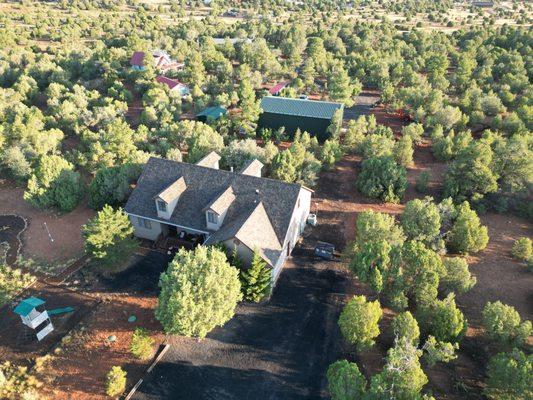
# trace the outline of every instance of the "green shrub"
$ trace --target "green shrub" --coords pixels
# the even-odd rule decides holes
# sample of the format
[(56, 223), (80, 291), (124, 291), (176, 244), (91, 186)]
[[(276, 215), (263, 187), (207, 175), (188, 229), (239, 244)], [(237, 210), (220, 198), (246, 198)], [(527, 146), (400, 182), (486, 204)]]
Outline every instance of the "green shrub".
[(148, 330), (141, 328), (136, 328), (132, 336), (132, 339), (130, 349), (133, 355), (137, 358), (143, 360), (147, 360), (152, 356), (153, 352), (153, 347), (154, 341), (149, 335)]
[(73, 165), (59, 156), (55, 155), (41, 157), (39, 162), (28, 182), (27, 189), (24, 194), (24, 199), (34, 206), (41, 208), (50, 208), (55, 207), (64, 212), (72, 211), (76, 206), (83, 196), (85, 188), (84, 184), (79, 173), (74, 171)]
[(453, 360), (457, 358), (455, 352), (460, 346), (456, 343), (443, 342), (437, 341), (435, 337), (430, 335), (427, 340), (423, 347), (424, 352), (425, 350), (424, 358), (430, 367), (434, 366), (438, 362), (444, 362), (446, 363)]
[(98, 210), (107, 204), (113, 206), (119, 206), (123, 204), (131, 192), (130, 184), (137, 179), (141, 171), (140, 167), (135, 164), (125, 164), (118, 166), (101, 168), (97, 172), (89, 187), (88, 193), (89, 197), (88, 203), (89, 207)]
[(508, 344), (521, 345), (525, 343), (528, 338), (533, 332), (531, 321), (521, 321), (520, 315), (512, 306), (506, 305), (498, 301), (493, 303), (488, 301), (483, 310), (483, 323), (488, 335), (495, 340), (504, 345)]
[(0, 264), (0, 307), (7, 303), (11, 301), (13, 297), (21, 290), (30, 284), (33, 279), (31, 275), (23, 273), (20, 270), (11, 268), (10, 266)]
[(217, 326), (222, 326), (233, 317), (238, 302), (242, 299), (241, 288), (238, 276), (238, 270), (230, 265), (224, 252), (214, 247), (199, 246), (195, 249), (190, 251), (180, 249), (165, 272), (161, 274), (159, 284), (161, 290), (155, 312), (155, 316), (161, 323), (166, 334), (178, 334), (186, 336), (203, 338), (213, 329)]
[(445, 276), (441, 278), (440, 282), (445, 289), (450, 292), (464, 293), (470, 290), (476, 283), (476, 277), (471, 275), (466, 259), (459, 257), (447, 257), (443, 259), (443, 264), (445, 268), (446, 272)]
[(487, 245), (489, 240), (487, 227), (481, 225), (479, 218), (475, 211), (471, 210), (469, 203), (465, 201), (461, 205), (457, 207), (457, 217), (447, 238), (447, 244), (450, 249), (455, 252), (464, 254), (467, 253), (475, 253), (484, 249)]
[(346, 360), (339, 360), (330, 365), (327, 371), (328, 388), (332, 400), (338, 400), (361, 399), (364, 395), (367, 383), (365, 378), (360, 371), (357, 364), (349, 362)]
[(406, 311), (397, 315), (392, 322), (392, 328), (395, 338), (404, 338), (406, 339), (415, 346), (418, 346), (420, 332), (418, 324), (416, 320), (410, 312)]
[(113, 366), (106, 376), (106, 392), (109, 396), (114, 397), (118, 396), (123, 393), (126, 387), (126, 372), (119, 366)]
[(379, 199), (386, 202), (397, 203), (402, 199), (407, 186), (406, 171), (404, 167), (398, 165), (389, 157), (381, 157), (379, 158), (370, 158), (362, 162), (362, 169), (357, 180), (357, 187), (360, 192), (367, 197)]
[(487, 397), (492, 400), (529, 400), (533, 398), (533, 386), (531, 377), (533, 376), (533, 355), (526, 355), (521, 351), (515, 349), (511, 352), (507, 353), (500, 353), (493, 357), (489, 362), (487, 372), (487, 384), (484, 392)]
[(356, 346), (360, 350), (374, 346), (374, 340), (380, 333), (378, 323), (382, 316), (382, 311), (378, 301), (368, 302), (365, 296), (354, 296), (344, 307), (338, 321), (339, 326), (344, 338), (351, 344)]
[(428, 189), (429, 182), (431, 177), (431, 174), (427, 171), (423, 171), (417, 176), (415, 184), (415, 190), (420, 193), (424, 194), (427, 193)]
[(514, 258), (519, 260), (526, 261), (530, 259), (532, 255), (533, 251), (533, 247), (531, 239), (525, 237), (521, 237), (514, 242), (511, 253)]
[(110, 206), (106, 205), (95, 217), (82, 227), (82, 233), (85, 239), (85, 252), (92, 257), (94, 262), (106, 272), (116, 272), (121, 270), (129, 258), (138, 247), (138, 243), (136, 239), (132, 237), (134, 230), (128, 217), (121, 209), (115, 210)]
[(28, 373), (27, 367), (13, 365), (7, 361), (0, 365), (0, 398), (4, 400), (18, 400), (28, 398), (39, 398), (37, 397), (31, 397), (36, 395), (36, 389), (42, 384), (34, 376)]

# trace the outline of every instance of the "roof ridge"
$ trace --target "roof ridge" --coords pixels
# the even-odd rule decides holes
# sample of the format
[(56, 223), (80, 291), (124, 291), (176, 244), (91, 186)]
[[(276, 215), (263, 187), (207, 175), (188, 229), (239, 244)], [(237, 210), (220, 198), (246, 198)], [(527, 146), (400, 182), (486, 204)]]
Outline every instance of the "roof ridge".
[(329, 101), (323, 100), (300, 99), (301, 98), (292, 98), (280, 96), (264, 96), (261, 100), (265, 98), (281, 99), (285, 101), (296, 101), (303, 102), (318, 103), (329, 104), (338, 105), (342, 105), (342, 103), (338, 102)]
[(213, 171), (218, 171), (227, 175), (231, 175), (237, 179), (237, 177), (247, 177), (244, 179), (265, 180), (278, 183), (282, 185), (301, 188), (304, 187), (300, 184), (295, 182), (291, 183), (276, 179), (265, 177), (258, 177), (250, 175), (246, 175), (222, 169), (214, 169), (212, 168), (190, 163), (177, 161), (166, 159), (159, 157), (151, 156), (148, 161), (149, 163), (152, 159), (156, 160), (160, 160), (166, 162), (170, 164), (180, 164), (185, 165), (192, 168), (196, 168), (207, 169)]

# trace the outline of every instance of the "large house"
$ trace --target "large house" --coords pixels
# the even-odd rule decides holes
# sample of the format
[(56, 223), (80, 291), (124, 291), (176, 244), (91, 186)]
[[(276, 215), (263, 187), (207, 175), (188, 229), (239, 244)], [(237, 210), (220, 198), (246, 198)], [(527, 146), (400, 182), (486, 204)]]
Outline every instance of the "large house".
[(260, 105), (262, 110), (258, 123), (259, 128), (269, 128), (275, 130), (279, 128), (284, 127), (287, 134), (292, 137), (297, 130), (308, 132), (311, 136), (316, 136), (321, 143), (329, 138), (328, 128), (336, 111), (343, 108), (343, 104), (332, 102), (287, 98), (275, 96), (267, 96), (262, 98)]
[(241, 171), (233, 172), (219, 169), (219, 156), (213, 151), (196, 164), (190, 164), (152, 157), (147, 163), (125, 208), (134, 227), (136, 236), (154, 241), (166, 236), (191, 237), (206, 245), (221, 243), (231, 251), (235, 251), (246, 265), (251, 262), (254, 251), (258, 252), (271, 268), (274, 282), (304, 229), (309, 215), (312, 191), (300, 185), (261, 177), (262, 163), (253, 159)]

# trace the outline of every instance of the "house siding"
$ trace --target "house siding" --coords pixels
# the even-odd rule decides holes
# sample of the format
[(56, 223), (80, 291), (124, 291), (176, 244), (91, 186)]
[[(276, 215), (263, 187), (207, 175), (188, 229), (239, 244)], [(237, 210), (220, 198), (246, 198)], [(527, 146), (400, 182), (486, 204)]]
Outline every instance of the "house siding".
[(250, 266), (252, 262), (253, 256), (253, 251), (246, 246), (235, 239), (228, 239), (230, 240), (223, 241), (222, 244), (231, 251), (236, 251), (239, 258), (246, 266)]
[(297, 202), (300, 206), (296, 206), (291, 218), (291, 222), (283, 245), (283, 250), (281, 255), (273, 269), (272, 274), (272, 281), (275, 283), (280, 273), (287, 258), (287, 248), (289, 248), (289, 253), (291, 253), (295, 245), (298, 241), (302, 233), (306, 226), (308, 216), (310, 212), (311, 202), (311, 198), (312, 192), (303, 188), (300, 191)]
[(158, 238), (161, 233), (168, 233), (168, 226), (159, 222), (153, 220), (149, 220), (151, 228), (149, 229), (139, 224), (139, 217), (131, 215), (129, 215), (129, 218), (135, 231), (134, 234), (137, 237), (154, 241)]

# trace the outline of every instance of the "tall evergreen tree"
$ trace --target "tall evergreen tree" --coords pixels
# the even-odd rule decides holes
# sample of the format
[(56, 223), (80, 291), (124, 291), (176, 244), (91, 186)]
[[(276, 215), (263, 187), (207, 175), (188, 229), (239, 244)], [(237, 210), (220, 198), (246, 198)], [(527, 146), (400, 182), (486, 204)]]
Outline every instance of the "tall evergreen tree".
[(257, 302), (259, 301), (269, 294), (271, 287), (271, 270), (266, 263), (261, 257), (257, 251), (255, 250), (250, 268), (241, 270), (240, 276), (241, 278), (242, 291), (244, 299), (250, 301)]
[(116, 271), (122, 266), (138, 245), (137, 240), (131, 236), (134, 230), (128, 217), (121, 209), (115, 210), (107, 204), (90, 222), (82, 227), (82, 232), (85, 239), (85, 250), (99, 266), (107, 270)]

